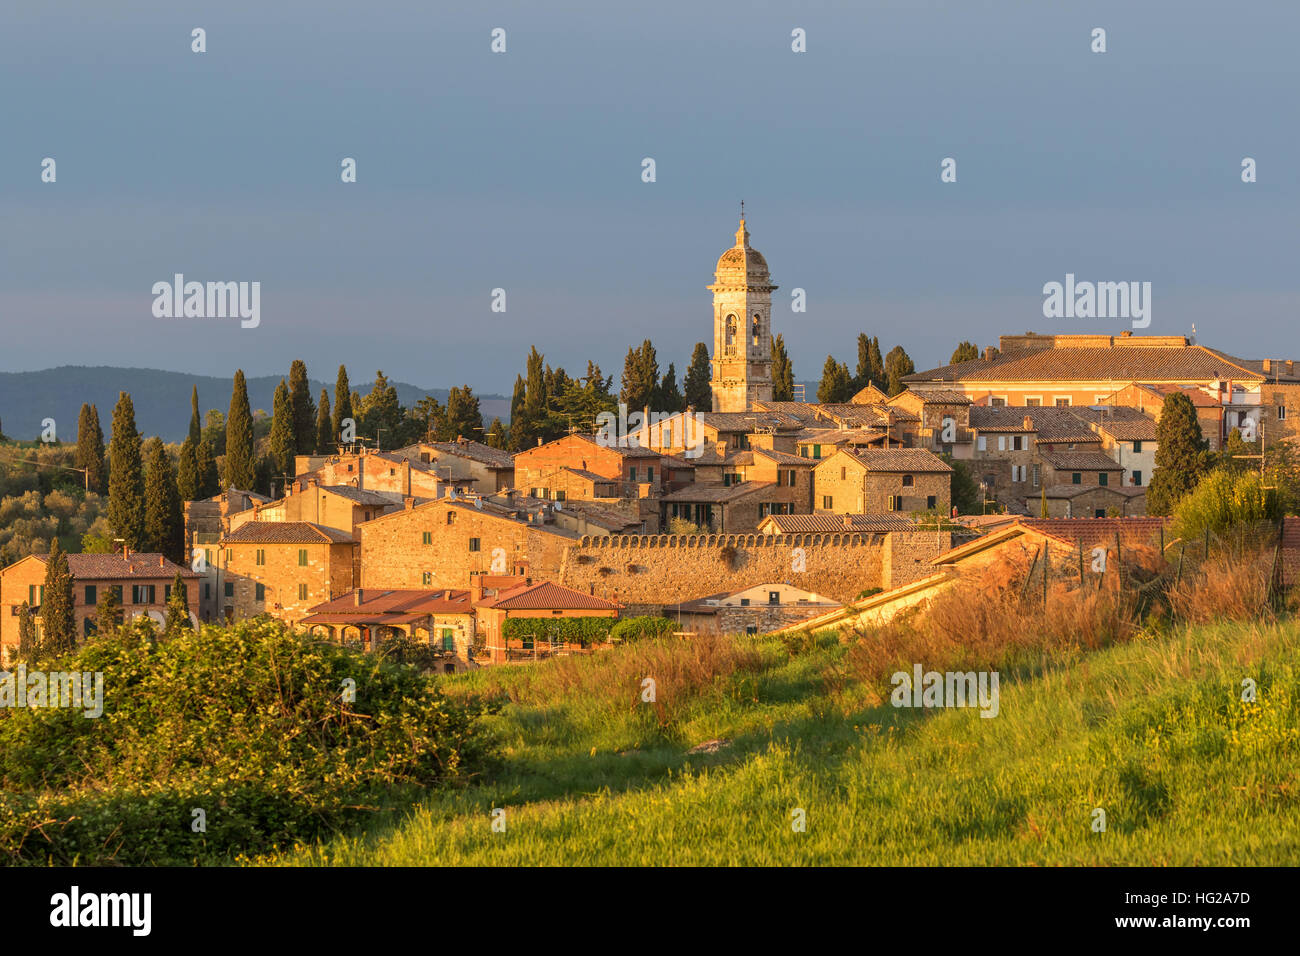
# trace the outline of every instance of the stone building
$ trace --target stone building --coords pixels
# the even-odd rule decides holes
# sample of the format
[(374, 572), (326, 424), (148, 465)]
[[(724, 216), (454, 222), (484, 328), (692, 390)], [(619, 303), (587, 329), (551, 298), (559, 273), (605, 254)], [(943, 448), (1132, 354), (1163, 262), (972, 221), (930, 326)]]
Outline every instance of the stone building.
[(216, 575), (220, 615), (227, 620), (245, 618), (267, 613), (293, 624), (309, 614), (311, 608), (355, 588), (358, 574), (357, 547), (350, 534), (308, 522), (250, 521), (223, 537)]
[(510, 453), (479, 442), (461, 437), (452, 442), (421, 442), (399, 449), (394, 454), (419, 462), (433, 465), (434, 473), (444, 481), (465, 480), (469, 481), (468, 490), (485, 496), (515, 486), (513, 458)]
[(815, 512), (850, 514), (936, 510), (945, 515), (951, 508), (951, 480), (952, 468), (932, 453), (923, 449), (903, 448), (899, 449), (840, 450), (817, 465), (814, 473), (815, 493)]
[(400, 637), (432, 647), (442, 653), (441, 669), (448, 674), (471, 666), (477, 619), (470, 590), (439, 589), (369, 590), (358, 588), (311, 608), (300, 624), (313, 634), (334, 641), (359, 643), (367, 649), (377, 649), (385, 641)]
[[(564, 501), (568, 492), (591, 485), (593, 490), (614, 491), (613, 497), (655, 497), (660, 494), (664, 473), (660, 452), (629, 442), (626, 447), (608, 445), (588, 434), (572, 434), (542, 445), (519, 452), (514, 457), (515, 479), (518, 489), (531, 497)], [(575, 471), (607, 480), (603, 483), (584, 476), (574, 476)], [(556, 491), (564, 492), (559, 498), (554, 497)], [(584, 485), (575, 484), (579, 477)]]
[[(476, 601), (480, 632), (484, 638), (489, 657), (493, 663), (505, 663), (510, 657), (511, 643), (504, 633), (506, 621), (513, 619), (543, 619), (549, 621), (588, 617), (617, 618), (622, 606), (616, 602), (607, 600), (548, 581), (526, 583), (500, 591), (496, 596)], [(525, 642), (519, 641), (516, 650), (523, 651)]]
[(784, 583), (761, 584), (737, 591), (710, 595), (663, 608), (663, 615), (679, 622), (681, 630), (698, 634), (753, 634), (768, 633), (825, 614), (842, 606), (839, 601)]
[[(129, 551), (112, 554), (68, 554), (67, 559), (73, 582), (75, 625), (78, 638), (83, 639), (95, 633), (95, 618), (98, 602), (109, 589), (115, 590), (126, 621), (145, 614), (160, 625), (165, 622), (167, 601), (177, 572), (185, 579), (192, 624), (197, 625), (196, 607), (201, 576), (187, 568), (182, 568), (157, 553), (133, 553)], [(0, 659), (6, 664), (17, 649), (19, 632), (19, 609), (25, 601), (33, 611), (38, 638), (41, 630), (39, 611), (43, 598), (48, 555), (29, 555), (0, 571)]]
[(714, 334), (711, 386), (714, 412), (746, 412), (754, 402), (773, 398), (772, 370), (771, 293), (778, 288), (771, 281), (767, 264), (763, 256), (751, 247), (745, 220), (742, 215), (734, 246), (722, 254), (717, 263), (714, 284), (708, 287), (713, 294)]

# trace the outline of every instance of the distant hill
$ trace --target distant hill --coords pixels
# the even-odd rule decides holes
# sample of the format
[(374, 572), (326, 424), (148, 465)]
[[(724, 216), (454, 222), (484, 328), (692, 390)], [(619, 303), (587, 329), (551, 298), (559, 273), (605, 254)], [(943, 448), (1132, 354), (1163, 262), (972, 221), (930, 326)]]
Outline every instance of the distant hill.
[[(55, 419), (59, 441), (74, 442), (81, 403), (96, 404), (106, 441), (110, 433), (112, 411), (121, 390), (131, 393), (139, 431), (146, 436), (159, 435), (166, 441), (183, 441), (189, 424), (191, 386), (198, 385), (201, 416), (213, 407), (225, 414), (229, 409), (233, 376), (222, 378), (153, 369), (110, 367), (63, 366), (39, 371), (0, 373), (0, 427), (12, 439), (31, 440), (39, 436), (43, 418)], [(282, 376), (251, 377), (247, 381), (251, 408), (272, 412), (274, 391)], [(427, 394), (446, 404), (448, 389), (426, 389), (392, 380), (402, 406), (409, 407)], [(499, 395), (481, 395), (480, 404), (487, 427), (495, 416), (508, 422), (510, 399)], [(350, 381), (354, 391), (368, 392), (374, 378), (360, 372)], [(321, 388), (326, 388), (333, 403), (334, 383), (311, 379), (313, 401), (318, 399)]]

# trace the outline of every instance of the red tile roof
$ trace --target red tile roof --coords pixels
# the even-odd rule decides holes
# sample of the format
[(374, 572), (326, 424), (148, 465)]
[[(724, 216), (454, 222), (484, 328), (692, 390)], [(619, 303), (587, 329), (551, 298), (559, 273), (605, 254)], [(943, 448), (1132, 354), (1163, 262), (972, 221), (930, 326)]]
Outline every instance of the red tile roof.
[(549, 581), (544, 581), (529, 585), (521, 585), (502, 592), (495, 597), (478, 602), (477, 606), (505, 610), (543, 609), (552, 610), (616, 610), (622, 607), (620, 604), (580, 592)]
[(250, 521), (225, 536), (222, 543), (298, 543), (316, 544), (325, 542), (330, 543), (350, 543), (354, 540), (348, 534), (312, 523), (304, 522)]
[(325, 623), (387, 623), (407, 623), (429, 614), (472, 613), (471, 592), (467, 590), (377, 589), (359, 589), (312, 607), (302, 624)]
[[(67, 554), (69, 569), (74, 578), (81, 580), (104, 579), (160, 578), (172, 579), (179, 570), (183, 578), (197, 578), (202, 576), (188, 568), (179, 566), (157, 553), (131, 553), (126, 559), (120, 554)], [(35, 555), (43, 563), (47, 563), (48, 555)]]

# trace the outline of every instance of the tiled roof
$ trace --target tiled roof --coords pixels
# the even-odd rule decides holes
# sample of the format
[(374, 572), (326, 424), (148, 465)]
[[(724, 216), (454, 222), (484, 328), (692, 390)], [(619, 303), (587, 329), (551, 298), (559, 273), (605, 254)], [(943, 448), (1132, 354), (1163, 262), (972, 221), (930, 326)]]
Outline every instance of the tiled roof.
[(769, 515), (759, 526), (768, 526), (769, 521), (781, 534), (818, 533), (856, 533), (912, 530), (915, 526), (909, 518), (895, 513), (839, 515), (821, 514), (809, 515)]
[(751, 450), (753, 455), (765, 457), (779, 464), (786, 465), (795, 465), (810, 466), (815, 463), (810, 459), (775, 450), (756, 448)]
[[(970, 427), (981, 431), (1026, 433), (1034, 431), (1036, 427), (1029, 408), (974, 405), (970, 409)], [(1026, 427), (1025, 420), (1028, 416), (1030, 420)]]
[(328, 492), (346, 498), (358, 504), (367, 505), (400, 505), (404, 499), (400, 492), (385, 492), (362, 489), (347, 485), (332, 485), (330, 486), (319, 486), (319, 491)]
[(494, 468), (513, 469), (513, 455), (509, 452), (493, 448), (488, 445), (473, 440), (465, 440), (454, 442), (432, 442), (429, 446), (441, 452), (476, 461)]
[(565, 466), (560, 469), (594, 483), (615, 483), (618, 479), (606, 477), (587, 470)]
[(1046, 348), (1005, 352), (991, 360), (981, 358), (928, 370), (904, 377), (903, 382), (920, 385), (936, 381), (957, 383), (1058, 381), (1067, 382), (1141, 381), (1146, 382), (1207, 382), (1217, 378), (1263, 378), (1222, 355), (1202, 346), (1129, 346), (1120, 347)]
[[(151, 578), (174, 578), (178, 570), (184, 579), (202, 577), (188, 568), (179, 566), (157, 553), (131, 553), (128, 557), (118, 554), (66, 554), (69, 570), (73, 577), (80, 580)], [(43, 563), (48, 562), (48, 555), (34, 555)]]
[(757, 411), (779, 412), (807, 423), (817, 420), (818, 405), (814, 403), (805, 403), (790, 401), (754, 401), (753, 408)]
[[(359, 591), (352, 591), (312, 607), (309, 614), (318, 615), (372, 617), (379, 615), (399, 615), (442, 613), (472, 613), (471, 591), (465, 590), (374, 589), (366, 588)], [(309, 617), (301, 623), (313, 623)]]
[(622, 513), (587, 502), (566, 500), (555, 504), (559, 514), (570, 514), (578, 516), (591, 523), (610, 531), (621, 531), (631, 528), (640, 528), (642, 521)]
[[(586, 441), (599, 447), (604, 447), (613, 452), (628, 458), (655, 458), (660, 457), (660, 453), (650, 448), (642, 448), (639, 444), (633, 445), (630, 440), (626, 447), (622, 446), (605, 445), (598, 441), (595, 435), (576, 433), (572, 437)], [(529, 449), (518, 454), (523, 455), (534, 449)]]
[(315, 544), (324, 542), (331, 543), (352, 543), (352, 537), (344, 532), (307, 522), (249, 521), (224, 537), (223, 543), (304, 543)]
[(935, 389), (927, 389), (921, 392), (904, 392), (894, 398), (895, 400), (905, 395), (912, 395), (919, 399), (924, 404), (950, 404), (967, 405), (971, 404), (971, 399), (963, 392), (955, 390)]
[(697, 502), (724, 503), (744, 497), (757, 492), (776, 487), (776, 483), (772, 481), (748, 481), (728, 486), (719, 484), (693, 484), (664, 496), (658, 500), (665, 503), (684, 502)]
[(1074, 409), (1075, 414), (1083, 420), (1093, 425), (1095, 430), (1102, 432), (1119, 441), (1156, 441), (1156, 422), (1154, 418), (1140, 410), (1121, 406), (1103, 409), (1085, 408)]
[(1049, 451), (1040, 449), (1038, 453), (1043, 462), (1058, 470), (1122, 471), (1123, 467), (1101, 451)]
[(840, 453), (849, 455), (859, 461), (871, 471), (888, 472), (950, 473), (953, 469), (937, 456), (927, 450), (914, 448), (880, 449), (865, 449), (844, 450)]
[(720, 431), (736, 431), (751, 432), (760, 427), (774, 427), (778, 430), (796, 430), (802, 428), (804, 423), (801, 418), (779, 412), (770, 412), (754, 411), (752, 412), (704, 412), (696, 413), (696, 417), (701, 423)]
[(521, 585), (499, 593), (496, 597), (478, 602), (478, 606), (506, 610), (616, 610), (622, 607), (620, 604), (580, 592), (549, 581), (544, 581), (529, 585)]
[(1031, 503), (1045, 493), (1046, 497), (1050, 499), (1071, 499), (1087, 493), (1095, 492), (1099, 490), (1124, 495), (1124, 490), (1121, 486), (1075, 485), (1071, 483), (1049, 486), (1037, 493), (1027, 493), (1025, 497), (1026, 503)]
[(1056, 519), (1030, 518), (1021, 519), (1020, 524), (1033, 530), (1076, 546), (1081, 542), (1086, 545), (1101, 541), (1112, 541), (1118, 532), (1122, 541), (1127, 540), (1144, 544), (1155, 540), (1169, 519), (1157, 517), (1127, 517), (1123, 518), (1060, 518)]

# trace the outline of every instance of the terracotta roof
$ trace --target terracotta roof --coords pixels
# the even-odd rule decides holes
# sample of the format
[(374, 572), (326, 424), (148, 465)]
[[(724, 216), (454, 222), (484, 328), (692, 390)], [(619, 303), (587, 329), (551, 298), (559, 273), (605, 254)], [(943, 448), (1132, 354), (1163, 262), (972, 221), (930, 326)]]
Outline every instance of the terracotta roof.
[(807, 423), (817, 420), (818, 405), (814, 403), (787, 401), (755, 401), (752, 408), (756, 411), (778, 412)]
[(1038, 453), (1043, 462), (1058, 470), (1119, 471), (1124, 469), (1110, 457), (1099, 451), (1049, 451), (1040, 449)]
[(480, 601), (476, 606), (507, 610), (547, 609), (552, 610), (616, 610), (622, 607), (620, 604), (580, 592), (549, 581), (543, 581), (531, 585), (525, 584), (503, 591), (493, 598)]
[(352, 543), (353, 539), (349, 534), (313, 523), (299, 522), (249, 521), (223, 538), (222, 543), (304, 543), (315, 544), (324, 542), (333, 543)]
[(971, 404), (971, 399), (963, 392), (955, 390), (935, 389), (928, 389), (923, 392), (904, 391), (890, 400), (891, 403), (900, 399), (905, 395), (909, 395), (918, 399), (924, 404), (956, 404), (967, 405)]
[(341, 496), (361, 505), (401, 505), (403, 498), (402, 494), (397, 492), (384, 492), (358, 488), (348, 485), (332, 485), (328, 486), (318, 486), (318, 490)]
[(914, 472), (951, 473), (953, 469), (937, 456), (927, 450), (914, 448), (874, 449), (863, 448), (854, 450), (842, 449), (839, 453), (851, 456), (872, 471), (882, 472)]
[(473, 440), (462, 440), (454, 442), (436, 442), (428, 444), (440, 452), (476, 461), (494, 468), (513, 468), (513, 454)]
[[(466, 590), (374, 589), (366, 588), (359, 591), (352, 591), (310, 608), (310, 615), (301, 623), (364, 623), (358, 618), (368, 618), (372, 622), (394, 623), (390, 618), (395, 615), (418, 616), (436, 613), (472, 613), (471, 591)], [(362, 600), (357, 601), (358, 592)]]
[(896, 513), (839, 515), (823, 514), (805, 515), (768, 515), (760, 524), (761, 528), (770, 522), (781, 534), (818, 533), (859, 533), (913, 530), (916, 525), (908, 518)]
[(703, 424), (720, 431), (734, 431), (751, 432), (760, 427), (774, 427), (779, 430), (796, 430), (802, 428), (804, 423), (801, 418), (779, 412), (755, 412), (704, 412), (696, 413), (696, 418)]
[(1094, 518), (1022, 519), (1019, 524), (1038, 532), (1076, 546), (1081, 542), (1086, 545), (1104, 540), (1113, 540), (1116, 533), (1120, 533), (1121, 539), (1145, 544), (1156, 539), (1161, 529), (1170, 519), (1157, 517), (1126, 517), (1122, 518)]
[[(1025, 433), (1032, 432), (1037, 428), (1030, 412), (1038, 410), (1025, 407), (1014, 407), (973, 405), (970, 409), (970, 428), (988, 432), (1008, 432)], [(1027, 416), (1030, 420), (1027, 427), (1025, 423)]]
[[(660, 457), (660, 452), (629, 443), (626, 447), (622, 446), (605, 445), (598, 441), (595, 435), (577, 433), (573, 435), (564, 437), (571, 437), (583, 440), (623, 456), (633, 458)], [(534, 449), (530, 449), (520, 452), (515, 456), (524, 455)], [(564, 439), (556, 439), (561, 442)]]
[(615, 483), (620, 479), (611, 478), (597, 474), (593, 472), (573, 467), (564, 466), (560, 470), (567, 472), (594, 483)]
[(981, 358), (915, 373), (903, 378), (905, 383), (922, 385), (929, 382), (950, 382), (954, 383), (1051, 381), (1074, 382), (1136, 381), (1145, 382), (1206, 382), (1219, 378), (1263, 378), (1223, 355), (1202, 346), (1126, 346), (1107, 347), (1050, 347), (1005, 352), (991, 360)]
[(1101, 409), (1095, 408), (1082, 408), (1073, 410), (1076, 415), (1093, 426), (1093, 430), (1110, 435), (1114, 440), (1127, 441), (1156, 441), (1156, 423), (1155, 418), (1139, 409), (1118, 406)]
[[(1026, 493), (1025, 497), (1026, 503), (1031, 503), (1045, 493), (1046, 497), (1050, 499), (1070, 499), (1089, 493), (1099, 491), (1114, 493), (1121, 496), (1126, 496), (1123, 486), (1075, 485), (1069, 482), (1046, 487), (1038, 493)], [(1146, 489), (1135, 489), (1143, 492)]]
[[(183, 578), (197, 578), (203, 576), (185, 567), (179, 566), (157, 553), (131, 553), (128, 558), (118, 554), (66, 554), (69, 570), (73, 577), (80, 580), (150, 578), (174, 578), (179, 570)], [(48, 562), (48, 555), (33, 555), (43, 564)]]
[(578, 516), (591, 523), (610, 531), (618, 532), (631, 528), (640, 528), (642, 521), (622, 513), (587, 502), (566, 500), (555, 504), (558, 514), (569, 514)]
[(795, 465), (810, 466), (815, 463), (810, 459), (775, 450), (756, 448), (751, 450), (753, 455), (765, 457), (779, 464), (788, 465)]
[(774, 481), (747, 481), (728, 486), (719, 484), (692, 484), (664, 496), (658, 500), (665, 503), (684, 502), (699, 502), (724, 503), (744, 497), (754, 493), (777, 487)]

